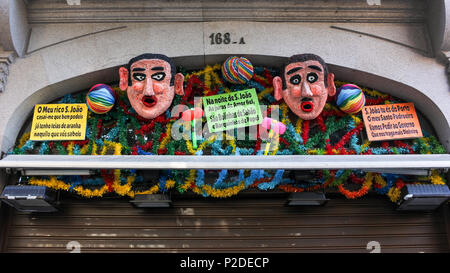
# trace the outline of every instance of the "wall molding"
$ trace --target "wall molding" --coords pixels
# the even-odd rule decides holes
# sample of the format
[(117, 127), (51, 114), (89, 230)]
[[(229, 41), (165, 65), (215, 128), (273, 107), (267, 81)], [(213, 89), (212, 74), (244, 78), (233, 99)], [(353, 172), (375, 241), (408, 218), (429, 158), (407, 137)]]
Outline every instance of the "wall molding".
[(6, 90), (7, 78), (9, 74), (9, 67), (14, 61), (16, 57), (13, 51), (3, 51), (0, 47), (0, 92), (4, 92)]
[(78, 5), (70, 5), (65, 1), (42, 0), (38, 1), (30, 1), (27, 7), (29, 24), (64, 23), (100, 23), (123, 22), (189, 22), (224, 21), (249, 21), (272, 22), (356, 22), (379, 23), (424, 23), (426, 18), (426, 2), (419, 0), (398, 0), (384, 1), (374, 6), (373, 1), (363, 0), (330, 1), (320, 0), (307, 0), (303, 1), (283, 0), (276, 1), (268, 0), (239, 1), (235, 0), (228, 1), (212, 0), (182, 1), (166, 1), (158, 0), (146, 1), (142, 0), (126, 1), (102, 1), (84, 0)]

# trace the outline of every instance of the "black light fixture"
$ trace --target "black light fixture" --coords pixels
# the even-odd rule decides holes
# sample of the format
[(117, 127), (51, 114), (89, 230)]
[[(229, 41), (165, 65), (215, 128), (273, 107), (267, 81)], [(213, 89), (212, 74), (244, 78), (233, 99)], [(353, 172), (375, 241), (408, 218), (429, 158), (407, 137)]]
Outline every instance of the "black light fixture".
[(298, 193), (292, 193), (289, 195), (287, 205), (290, 206), (322, 206), (327, 203), (329, 199), (327, 199), (324, 193), (318, 192), (300, 192)]
[(135, 195), (134, 200), (129, 201), (134, 205), (134, 206), (138, 208), (142, 208), (169, 207), (171, 206), (172, 202), (169, 196), (165, 194), (138, 194), (140, 195)]
[(5, 203), (17, 209), (18, 211), (30, 213), (33, 212), (55, 212), (58, 210), (55, 208), (56, 198), (56, 193), (44, 186), (15, 185), (13, 186), (6, 186), (0, 196), (0, 199)]
[(417, 210), (426, 211), (435, 210), (450, 199), (450, 190), (447, 185), (442, 185), (426, 184), (422, 185), (418, 184), (408, 184), (402, 188), (401, 197), (400, 201), (398, 202), (398, 206), (397, 210), (406, 211), (419, 211)]

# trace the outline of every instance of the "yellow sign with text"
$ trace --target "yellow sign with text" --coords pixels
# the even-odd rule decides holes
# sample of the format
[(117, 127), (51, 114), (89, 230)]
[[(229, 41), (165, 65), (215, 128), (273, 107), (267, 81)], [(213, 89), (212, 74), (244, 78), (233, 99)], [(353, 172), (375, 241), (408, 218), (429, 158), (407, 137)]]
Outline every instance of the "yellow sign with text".
[(87, 121), (87, 106), (84, 104), (37, 104), (35, 106), (31, 131), (30, 140), (37, 141), (75, 140), (84, 140), (85, 138)]

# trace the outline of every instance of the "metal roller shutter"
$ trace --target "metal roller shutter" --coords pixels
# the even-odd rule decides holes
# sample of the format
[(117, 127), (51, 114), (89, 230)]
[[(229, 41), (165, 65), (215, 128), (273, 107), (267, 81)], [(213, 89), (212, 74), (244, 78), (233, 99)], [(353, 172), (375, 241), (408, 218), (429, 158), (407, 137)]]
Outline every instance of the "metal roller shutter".
[(286, 194), (279, 195), (258, 193), (223, 200), (199, 198), (175, 197), (172, 208), (136, 209), (126, 200), (90, 200), (70, 198), (64, 198), (61, 205), (62, 211), (56, 214), (27, 215), (10, 210), (3, 247), (3, 252), (69, 252), (66, 245), (73, 240), (81, 244), (81, 252), (334, 252), (370, 252), (366, 245), (371, 241), (379, 241), (382, 253), (393, 252), (448, 252), (449, 248), (443, 211), (431, 212), (397, 212), (386, 198), (369, 197), (359, 200), (348, 200), (340, 198), (332, 198), (325, 207), (285, 207)]

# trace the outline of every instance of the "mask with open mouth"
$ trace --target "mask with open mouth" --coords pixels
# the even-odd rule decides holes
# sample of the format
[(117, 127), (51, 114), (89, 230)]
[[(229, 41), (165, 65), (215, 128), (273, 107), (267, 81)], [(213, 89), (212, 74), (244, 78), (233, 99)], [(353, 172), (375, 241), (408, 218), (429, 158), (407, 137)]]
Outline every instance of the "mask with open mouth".
[(155, 96), (144, 96), (142, 99), (142, 103), (147, 107), (152, 107), (157, 104), (157, 97)]
[(306, 112), (310, 112), (313, 111), (314, 107), (314, 104), (311, 98), (303, 98), (301, 101), (300, 108), (301, 106), (302, 111)]

